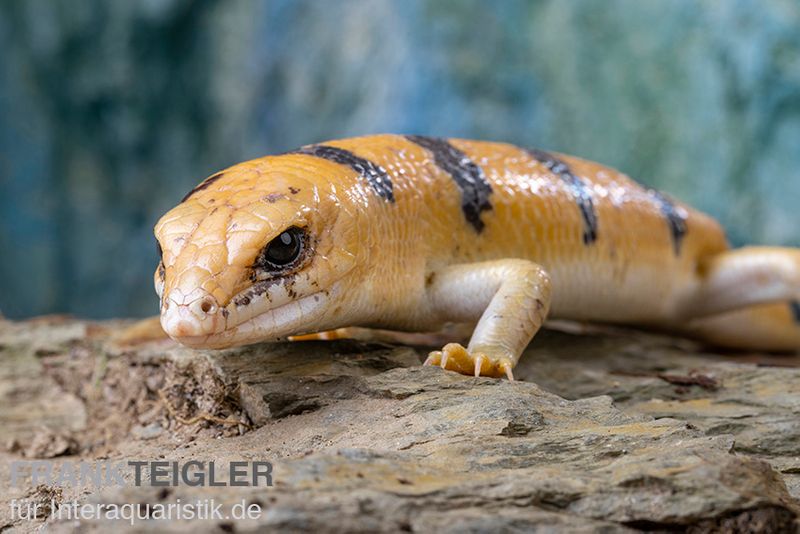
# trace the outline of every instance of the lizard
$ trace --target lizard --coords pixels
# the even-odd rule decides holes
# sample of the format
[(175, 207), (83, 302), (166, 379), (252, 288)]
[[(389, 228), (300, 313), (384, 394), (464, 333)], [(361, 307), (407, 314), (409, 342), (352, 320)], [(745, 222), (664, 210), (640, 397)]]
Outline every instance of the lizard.
[(155, 225), (160, 260), (153, 279), (160, 302), (160, 324), (168, 336), (189, 347), (216, 349), (324, 332), (356, 327), (403, 332), (432, 332), (454, 323), (474, 330), (467, 346), (452, 342), (430, 353), (425, 363), (465, 374), (513, 378), (512, 371), (522, 353), (547, 318), (635, 325), (671, 329), (733, 346), (771, 350), (800, 350), (800, 249), (761, 246), (732, 249), (720, 224), (714, 219), (611, 168), (573, 156), (493, 142), (388, 134), (329, 141), (240, 163), (204, 179)]

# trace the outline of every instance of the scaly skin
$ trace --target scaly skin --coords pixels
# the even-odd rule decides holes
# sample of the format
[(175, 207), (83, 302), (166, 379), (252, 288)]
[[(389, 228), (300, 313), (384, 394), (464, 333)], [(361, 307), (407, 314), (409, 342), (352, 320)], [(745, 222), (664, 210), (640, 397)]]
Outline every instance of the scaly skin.
[[(707, 216), (642, 186), (616, 171), (585, 160), (497, 143), (383, 135), (334, 141), (239, 164), (207, 179), (158, 222), (155, 232), (164, 256), (154, 279), (162, 302), (161, 324), (169, 336), (192, 347), (218, 348), (352, 326), (427, 333), (450, 323), (477, 324), (468, 348), (453, 343), (430, 355), (428, 363), (467, 373), (511, 377), (511, 368), (547, 316), (591, 321), (653, 325), (707, 332), (690, 320), (765, 303), (775, 303), (782, 346), (771, 347), (769, 339), (744, 338), (761, 348), (800, 348), (800, 319), (786, 312), (788, 303), (800, 297), (800, 253), (792, 249), (759, 248), (730, 252), (720, 225)], [(258, 260), (266, 246), (290, 227), (302, 228), (306, 237), (299, 261), (282, 271), (263, 267)]]

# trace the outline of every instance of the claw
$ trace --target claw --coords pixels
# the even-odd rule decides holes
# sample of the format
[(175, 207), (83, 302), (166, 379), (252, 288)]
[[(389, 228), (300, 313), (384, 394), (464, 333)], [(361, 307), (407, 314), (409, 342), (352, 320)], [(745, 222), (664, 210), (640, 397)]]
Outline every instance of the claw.
[(474, 375), (475, 377), (479, 377), (481, 374), (482, 365), (485, 359), (485, 357), (481, 354), (475, 358), (475, 362)]
[(441, 352), (439, 351), (433, 351), (428, 356), (423, 364), (423, 366), (430, 366), (437, 365), (436, 362), (437, 358), (441, 358)]
[(442, 357), (441, 355), (440, 367), (443, 369), (447, 369), (447, 363), (449, 358), (449, 354), (447, 352), (443, 352)]
[(513, 376), (511, 363), (507, 361), (503, 361), (500, 365), (501, 368), (505, 373), (509, 381), (514, 381), (514, 377)]

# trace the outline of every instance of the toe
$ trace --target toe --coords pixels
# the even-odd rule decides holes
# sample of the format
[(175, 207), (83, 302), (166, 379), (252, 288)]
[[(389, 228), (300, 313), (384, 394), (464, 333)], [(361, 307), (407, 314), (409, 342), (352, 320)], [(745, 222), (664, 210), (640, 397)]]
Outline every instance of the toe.
[(500, 363), (499, 367), (505, 374), (509, 381), (514, 381), (511, 362), (505, 360)]
[(438, 366), (442, 358), (442, 351), (432, 351), (427, 358), (423, 364), (425, 366)]
[(483, 354), (479, 354), (475, 359), (474, 376), (477, 377), (481, 376), (482, 368), (486, 358)]
[(493, 357), (483, 352), (471, 353), (459, 343), (451, 343), (444, 346), (441, 351), (431, 351), (424, 365), (440, 367), (447, 370), (454, 371), (467, 375), (500, 377), (505, 376), (510, 380), (514, 380), (512, 371), (513, 363), (508, 357)]

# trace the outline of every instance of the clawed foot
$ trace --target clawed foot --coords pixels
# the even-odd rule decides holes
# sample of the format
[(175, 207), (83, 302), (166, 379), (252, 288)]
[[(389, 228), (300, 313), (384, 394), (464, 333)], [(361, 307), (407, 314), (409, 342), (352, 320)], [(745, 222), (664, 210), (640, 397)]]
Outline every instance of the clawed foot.
[(492, 357), (482, 352), (469, 353), (462, 345), (456, 343), (449, 343), (440, 351), (431, 351), (423, 365), (441, 366), (441, 368), (465, 374), (473, 374), (477, 377), (482, 376), (500, 377), (506, 376), (510, 381), (514, 380), (512, 372), (512, 361), (506, 357)]

